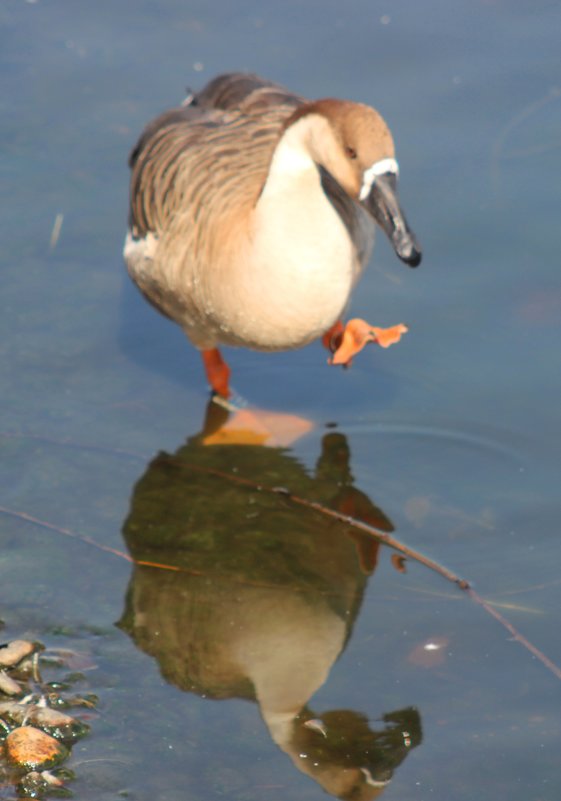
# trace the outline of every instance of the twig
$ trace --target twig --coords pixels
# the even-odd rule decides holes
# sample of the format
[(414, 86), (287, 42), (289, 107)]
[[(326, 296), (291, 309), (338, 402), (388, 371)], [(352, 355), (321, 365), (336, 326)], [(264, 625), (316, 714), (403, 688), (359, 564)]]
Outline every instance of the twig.
[(497, 609), (492, 606), (480, 596), (471, 587), (467, 587), (466, 590), (470, 598), (476, 602), (485, 609), (485, 611), (493, 617), (512, 634), (513, 639), (518, 642), (531, 652), (535, 657), (559, 679), (561, 679), (561, 669), (554, 663), (541, 651), (522, 635), (517, 630)]
[(87, 535), (83, 535), (69, 529), (35, 517), (24, 512), (10, 509), (0, 505), (0, 513), (5, 515), (31, 524), (39, 527), (54, 531), (62, 535), (79, 541), (102, 551), (109, 553), (135, 565), (167, 570), (177, 572), (183, 572), (191, 575), (200, 576), (204, 575), (202, 571), (179, 567), (175, 565), (154, 562), (149, 560), (139, 560), (135, 559), (128, 554), (119, 550), (100, 543)]
[(295, 504), (315, 511), (369, 535), (432, 570), (457, 586), (512, 634), (513, 639), (528, 650), (551, 672), (561, 680), (561, 669), (516, 629), (506, 618), (479, 595), (467, 581), (438, 563), (406, 545), (394, 537), (362, 521), (313, 501), (308, 500), (295, 495), (285, 488), (260, 485), (250, 480), (209, 468), (204, 468), (179, 461), (180, 466), (214, 475), (257, 490), (276, 494)]
[(272, 490), (283, 494), (296, 504), (310, 508), (328, 516), (332, 517), (376, 538), (395, 550), (405, 554), (419, 563), (434, 571), (456, 585), (493, 617), (512, 635), (514, 640), (518, 642), (533, 654), (548, 669), (561, 681), (561, 669), (516, 629), (503, 615), (480, 596), (465, 579), (461, 578), (438, 563), (405, 545), (395, 538), (363, 522), (325, 507), (315, 502), (311, 502), (293, 495), (285, 490), (277, 489)]
[[(496, 620), (512, 635), (513, 639), (528, 650), (551, 672), (561, 680), (561, 669), (517, 630), (506, 618), (479, 595), (472, 587), (469, 582), (435, 561), (406, 545), (396, 538), (360, 520), (294, 494), (284, 487), (272, 487), (229, 473), (196, 465), (171, 457), (162, 457), (181, 468), (217, 477), (257, 491), (272, 493), (296, 505), (313, 510), (321, 515), (329, 517), (360, 531), (372, 537), (430, 569), (457, 586)], [(188, 573), (203, 576), (201, 572), (170, 565), (138, 560), (123, 552), (97, 542), (92, 538), (34, 517), (24, 512), (15, 511), (0, 505), (0, 513), (52, 530), (124, 559), (133, 564)], [(122, 455), (126, 452), (114, 451)]]
[(407, 556), (437, 573), (449, 581), (456, 584), (462, 589), (467, 590), (470, 586), (468, 582), (437, 562), (406, 545), (396, 538), (356, 518), (326, 507), (319, 503), (302, 498), (294, 495), (284, 488), (275, 487), (273, 488), (263, 488), (283, 496), (297, 505), (305, 507), (332, 518), (351, 527), (359, 530), (375, 538), (395, 550)]
[(82, 535), (68, 529), (37, 518), (24, 512), (13, 510), (0, 505), (0, 513), (13, 518), (25, 521), (33, 525), (51, 530), (70, 538), (79, 540), (100, 550), (108, 552), (118, 556), (130, 562), (135, 561), (127, 554), (111, 547), (99, 543), (92, 538), (86, 535)]

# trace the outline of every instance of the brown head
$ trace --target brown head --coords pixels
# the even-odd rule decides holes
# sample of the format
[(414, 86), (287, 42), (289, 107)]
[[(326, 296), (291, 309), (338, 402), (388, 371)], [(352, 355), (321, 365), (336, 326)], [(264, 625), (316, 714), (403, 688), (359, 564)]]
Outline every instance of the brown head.
[(309, 150), (315, 161), (329, 172), (350, 197), (361, 204), (373, 217), (387, 235), (399, 258), (414, 268), (421, 262), (421, 251), (400, 207), (397, 190), (398, 169), (392, 135), (382, 116), (374, 109), (366, 105), (343, 100), (325, 99), (303, 105), (288, 119), (285, 128), (305, 126)]

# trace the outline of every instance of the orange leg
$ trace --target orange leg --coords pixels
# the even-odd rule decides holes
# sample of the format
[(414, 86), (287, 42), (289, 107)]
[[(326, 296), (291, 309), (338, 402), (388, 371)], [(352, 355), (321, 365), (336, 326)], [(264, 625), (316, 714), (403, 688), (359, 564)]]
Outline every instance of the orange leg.
[(344, 326), (341, 320), (338, 320), (332, 327), (325, 332), (322, 338), (322, 343), (324, 347), (332, 353), (336, 352), (342, 341), (344, 330)]
[(212, 390), (222, 397), (227, 399), (232, 395), (229, 386), (230, 369), (224, 360), (218, 348), (214, 348), (201, 351), (202, 358), (207, 378)]
[(323, 343), (333, 354), (329, 361), (330, 364), (340, 364), (347, 367), (351, 365), (353, 357), (369, 342), (375, 342), (382, 347), (386, 348), (400, 340), (402, 334), (406, 333), (408, 329), (405, 325), (401, 324), (385, 329), (372, 326), (362, 319), (356, 318), (349, 321), (345, 326), (339, 321), (323, 335)]

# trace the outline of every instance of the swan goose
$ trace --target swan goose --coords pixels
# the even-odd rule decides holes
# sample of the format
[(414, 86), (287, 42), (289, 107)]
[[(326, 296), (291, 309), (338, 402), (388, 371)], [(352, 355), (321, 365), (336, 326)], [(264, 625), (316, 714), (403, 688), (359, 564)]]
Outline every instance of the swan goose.
[(336, 99), (309, 101), (255, 75), (236, 73), (219, 76), (177, 108), (166, 111), (147, 125), (130, 156), (131, 178), (129, 228), (123, 252), (129, 273), (143, 294), (158, 310), (179, 324), (191, 342), (201, 351), (211, 389), (226, 399), (230, 396), (229, 369), (218, 348), (222, 344), (269, 351), (299, 348), (320, 337), (332, 354), (330, 363), (347, 365), (368, 340), (386, 347), (408, 330), (402, 325), (383, 330), (356, 319), (343, 326), (341, 319), (351, 294), (371, 254), (376, 223), (384, 230), (399, 258), (412, 267), (419, 265), (422, 253), (399, 205), (397, 190), (398, 169), (391, 132), (379, 113), (367, 105)]

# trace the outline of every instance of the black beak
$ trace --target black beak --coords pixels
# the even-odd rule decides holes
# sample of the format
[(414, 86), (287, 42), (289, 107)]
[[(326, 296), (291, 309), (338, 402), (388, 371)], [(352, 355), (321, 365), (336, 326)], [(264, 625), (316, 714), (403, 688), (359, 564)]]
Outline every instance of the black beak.
[(408, 224), (399, 204), (397, 189), (397, 177), (394, 173), (388, 172), (375, 177), (368, 195), (362, 202), (365, 207), (384, 231), (388, 237), (398, 257), (411, 267), (416, 267), (421, 263), (422, 253), (414, 234)]

